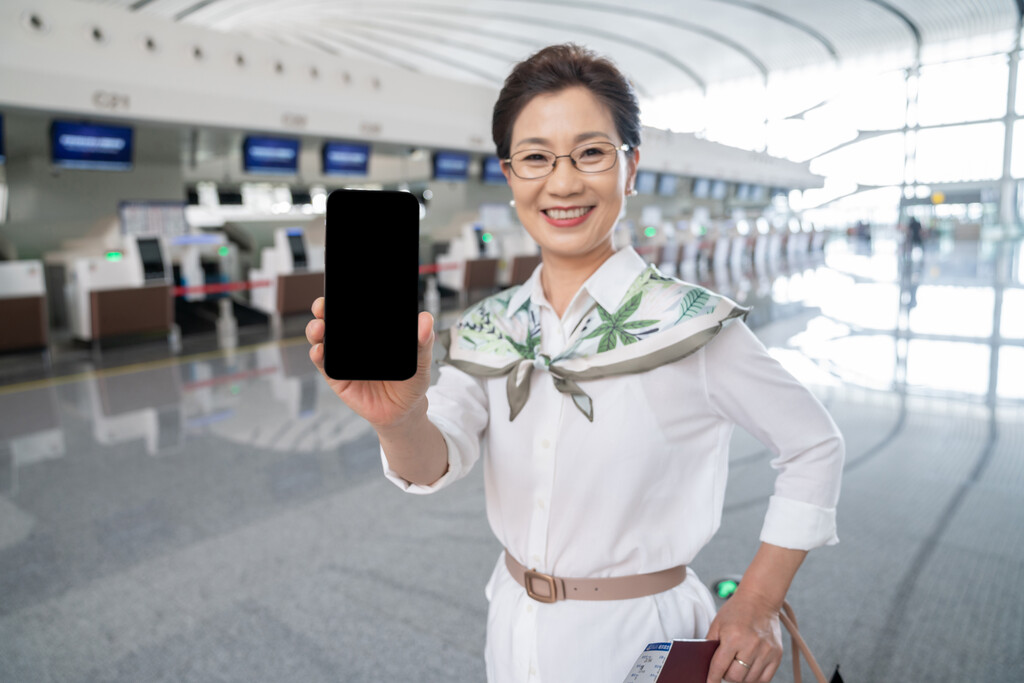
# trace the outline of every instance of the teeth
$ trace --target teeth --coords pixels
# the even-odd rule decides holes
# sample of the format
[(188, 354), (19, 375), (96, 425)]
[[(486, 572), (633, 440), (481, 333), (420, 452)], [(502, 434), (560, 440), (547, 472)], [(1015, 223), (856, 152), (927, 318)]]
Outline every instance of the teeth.
[(580, 207), (569, 210), (550, 209), (545, 212), (551, 217), (556, 220), (563, 220), (574, 219), (580, 217), (589, 211), (589, 207)]

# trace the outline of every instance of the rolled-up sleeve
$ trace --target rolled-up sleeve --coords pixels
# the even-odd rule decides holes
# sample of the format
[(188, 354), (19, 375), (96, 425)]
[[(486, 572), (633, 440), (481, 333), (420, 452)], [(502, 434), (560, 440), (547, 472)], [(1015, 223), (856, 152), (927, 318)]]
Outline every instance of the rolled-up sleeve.
[(488, 405), (486, 392), (482, 380), (449, 366), (442, 366), (437, 383), (429, 388), (427, 394), (428, 406), (427, 417), (441, 432), (447, 447), (448, 468), (445, 474), (430, 486), (411, 483), (391, 469), (385, 451), (381, 448), (381, 458), (385, 476), (403, 490), (415, 494), (428, 494), (440, 490), (468, 474), (480, 456), (482, 436), (487, 426), (488, 418)]
[(744, 323), (738, 321), (728, 325), (705, 349), (708, 398), (713, 408), (722, 416), (747, 430), (773, 451), (772, 467), (779, 471), (760, 537), (763, 542), (788, 548), (804, 550), (837, 543), (836, 518), (845, 448), (841, 433), (825, 408), (808, 389), (785, 370), (767, 351)]

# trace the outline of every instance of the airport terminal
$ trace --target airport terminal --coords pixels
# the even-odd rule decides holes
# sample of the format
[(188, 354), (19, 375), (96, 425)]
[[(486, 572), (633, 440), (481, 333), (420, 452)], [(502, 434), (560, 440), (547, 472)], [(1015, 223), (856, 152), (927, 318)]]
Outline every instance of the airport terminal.
[[(485, 660), (491, 574), (505, 571), (487, 458), (433, 495), (411, 495), (398, 486), (373, 427), (337, 396), (311, 360), (307, 329), (336, 253), (357, 242), (371, 247), (347, 255), (362, 284), (344, 293), (388, 308), (381, 289), (407, 236), (386, 221), (337, 222), (326, 212), (331, 192), (349, 189), (410, 193), (419, 207), (417, 308), (434, 316), (432, 384), (466, 320), (462, 312), (511, 287), (539, 287), (558, 254), (526, 224), (516, 158), (497, 155), (491, 114), (509, 71), (545, 46), (574, 42), (612, 60), (636, 89), (643, 129), (635, 169), (626, 144), (612, 152), (633, 175), (609, 239), (647, 272), (715, 293), (749, 310), (744, 321), (773, 359), (823, 404), (846, 442), (834, 543), (809, 551), (787, 594), (808, 645), (828, 677), (838, 667), (844, 681), (1018, 681), (1024, 673), (1024, 79), (1020, 67), (1024, 0), (450, 0), (269, 2), (264, 0), (3, 0), (0, 4), (0, 682), (395, 681), (481, 683), (495, 677)], [(752, 562), (780, 468), (778, 448), (740, 426), (730, 433), (717, 532), (686, 566), (722, 609)], [(553, 145), (547, 187), (587, 175), (582, 155)], [(538, 402), (552, 368), (529, 348), (536, 370), (512, 370), (507, 387), (524, 380)], [(504, 680), (567, 683), (532, 655)], [(559, 572), (557, 549), (551, 540), (526, 568), (546, 582)], [(561, 606), (540, 601), (526, 576), (522, 621)], [(583, 379), (560, 395), (575, 420), (590, 382)], [(605, 317), (626, 350), (642, 325)], [(545, 500), (539, 493), (529, 532), (547, 539)], [(788, 637), (774, 681), (794, 681)], [(544, 466), (569, 468), (575, 455), (560, 443)], [(641, 681), (626, 668), (601, 680)], [(631, 660), (648, 644), (622, 640)], [(801, 421), (796, 407), (774, 406), (788, 420)], [(508, 405), (488, 418), (505, 422)]]

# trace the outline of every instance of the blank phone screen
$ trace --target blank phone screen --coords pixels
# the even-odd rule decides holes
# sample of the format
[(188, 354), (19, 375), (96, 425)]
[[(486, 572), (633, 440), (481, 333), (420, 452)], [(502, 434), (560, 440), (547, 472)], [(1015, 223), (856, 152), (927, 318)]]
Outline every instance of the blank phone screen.
[(329, 195), (327, 204), (325, 251), (325, 320), (324, 360), (327, 376), (337, 379), (364, 380), (405, 380), (415, 375), (417, 359), (419, 235), (419, 202), (412, 193), (395, 191), (337, 190)]

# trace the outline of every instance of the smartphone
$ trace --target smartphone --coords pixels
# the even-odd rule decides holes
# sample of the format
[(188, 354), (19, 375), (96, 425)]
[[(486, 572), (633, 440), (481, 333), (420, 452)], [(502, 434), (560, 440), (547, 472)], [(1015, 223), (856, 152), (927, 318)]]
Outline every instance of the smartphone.
[(328, 195), (326, 217), (324, 295), (325, 299), (324, 369), (329, 378), (351, 380), (406, 380), (414, 375), (417, 368), (419, 232), (420, 203), (412, 193), (399, 191), (337, 190)]

